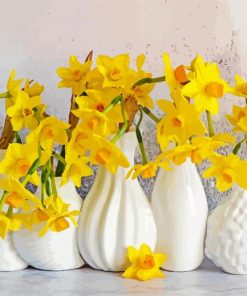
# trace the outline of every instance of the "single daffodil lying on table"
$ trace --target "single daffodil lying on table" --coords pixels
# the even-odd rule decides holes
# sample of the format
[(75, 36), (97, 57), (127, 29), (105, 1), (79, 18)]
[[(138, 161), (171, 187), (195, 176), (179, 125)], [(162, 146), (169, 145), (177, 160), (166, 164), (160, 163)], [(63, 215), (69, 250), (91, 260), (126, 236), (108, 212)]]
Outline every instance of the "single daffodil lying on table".
[(123, 277), (131, 279), (136, 279), (144, 281), (149, 280), (153, 278), (164, 278), (164, 273), (160, 269), (166, 259), (168, 257), (164, 254), (153, 253), (149, 246), (142, 244), (139, 250), (130, 245), (128, 248), (128, 258), (131, 264), (122, 275)]

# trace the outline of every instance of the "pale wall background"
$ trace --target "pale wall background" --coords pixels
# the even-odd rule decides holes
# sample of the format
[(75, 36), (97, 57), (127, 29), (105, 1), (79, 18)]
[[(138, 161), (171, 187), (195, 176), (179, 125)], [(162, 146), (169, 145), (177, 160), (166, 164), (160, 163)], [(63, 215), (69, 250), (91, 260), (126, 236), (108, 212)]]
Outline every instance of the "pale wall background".
[[(0, 0), (0, 89), (5, 90), (5, 83), (11, 69), (16, 68), (18, 77), (27, 76), (38, 81), (46, 86), (43, 98), (49, 106), (49, 112), (57, 115), (63, 119), (67, 119), (69, 91), (55, 88), (59, 79), (54, 72), (58, 66), (67, 65), (69, 56), (73, 53), (83, 60), (90, 49), (94, 50), (95, 55), (102, 54), (115, 55), (121, 53), (130, 52), (133, 58), (138, 54), (145, 53), (148, 59), (147, 70), (151, 71), (156, 75), (163, 75), (163, 66), (161, 56), (163, 51), (169, 51), (172, 58), (177, 64), (182, 63), (187, 64), (197, 53), (201, 53), (205, 59), (212, 60), (220, 64), (223, 75), (228, 81), (232, 81), (234, 72), (242, 73), (247, 79), (247, 20), (246, 16), (247, 6), (247, 1), (230, 0), (206, 1), (151, 0), (147, 1), (135, 0), (117, 1), (97, 0), (83, 0), (79, 1), (71, 0), (48, 1), (36, 0)], [(229, 110), (234, 98), (227, 97), (222, 100), (222, 110), (220, 116), (214, 119), (218, 129), (226, 131), (230, 127), (221, 115)], [(212, 181), (205, 184), (210, 200), (210, 206), (213, 207), (221, 195), (215, 196)], [(159, 86), (154, 92), (154, 98), (167, 98), (167, 89), (163, 86)], [(146, 122), (146, 126), (151, 130), (147, 137), (148, 144), (153, 143), (150, 139), (152, 132), (151, 122)], [(0, 108), (1, 124), (3, 120), (3, 105), (0, 101)], [(153, 155), (156, 148), (149, 145), (150, 154)]]

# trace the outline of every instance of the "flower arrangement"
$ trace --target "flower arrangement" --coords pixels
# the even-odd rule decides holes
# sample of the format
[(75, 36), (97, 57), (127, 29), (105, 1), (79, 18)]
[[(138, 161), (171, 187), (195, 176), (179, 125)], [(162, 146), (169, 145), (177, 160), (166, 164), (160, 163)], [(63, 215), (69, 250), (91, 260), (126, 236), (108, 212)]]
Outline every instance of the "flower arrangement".
[[(31, 231), (34, 225), (41, 225), (39, 235), (44, 236), (48, 231), (61, 232), (70, 227), (70, 223), (77, 225), (75, 217), (79, 215), (79, 211), (72, 210), (58, 193), (55, 178), (61, 176), (61, 185), (66, 185), (71, 179), (75, 186), (80, 187), (82, 178), (93, 174), (90, 164), (102, 166), (114, 175), (119, 167), (129, 168), (129, 161), (117, 145), (118, 140), (127, 132), (134, 128), (142, 157), (142, 164), (138, 164), (129, 170), (127, 177), (134, 179), (140, 175), (145, 179), (155, 176), (159, 167), (171, 171), (171, 164), (180, 165), (190, 158), (193, 163), (198, 164), (208, 158), (212, 165), (204, 172), (203, 177), (216, 177), (216, 188), (222, 192), (228, 189), (235, 183), (247, 190), (247, 180), (245, 176), (247, 161), (237, 156), (241, 146), (246, 140), (245, 134), (247, 130), (247, 107), (233, 106), (233, 115), (226, 115), (233, 127), (233, 131), (244, 133), (243, 139), (237, 143), (233, 135), (225, 133), (215, 134), (213, 125), (212, 116), (219, 112), (219, 100), (227, 93), (247, 98), (247, 82), (236, 74), (236, 86), (230, 86), (220, 75), (218, 67), (215, 63), (204, 62), (199, 54), (188, 66), (180, 65), (174, 69), (167, 53), (163, 55), (165, 71), (163, 76), (155, 77), (144, 70), (145, 56), (140, 54), (136, 59), (136, 69), (130, 68), (130, 58), (128, 54), (122, 54), (112, 57), (101, 55), (97, 57), (95, 66), (93, 62), (93, 53), (90, 52), (83, 63), (74, 56), (70, 56), (69, 67), (61, 67), (56, 70), (61, 80), (58, 84), (58, 88), (71, 88), (71, 93), (68, 123), (48, 114), (41, 98), (44, 86), (29, 79), (15, 79), (15, 71), (11, 72), (5, 91), (0, 96), (5, 99), (6, 117), (0, 142), (0, 149), (6, 149), (5, 157), (0, 163), (0, 174), (5, 175), (0, 181), (2, 193), (0, 200), (0, 238), (5, 239), (9, 232), (19, 231), (23, 227)], [(143, 244), (139, 253), (133, 246), (128, 249), (131, 266), (123, 276), (138, 278), (143, 280), (162, 275), (159, 269), (165, 259), (164, 254), (153, 255), (149, 247)], [(153, 120), (157, 127), (157, 138), (161, 151), (155, 160), (148, 160), (140, 127), (144, 114)], [(167, 83), (170, 91), (171, 100), (158, 100), (157, 104), (164, 114), (160, 119), (150, 110), (155, 106), (151, 93), (157, 83)], [(40, 187), (40, 195), (32, 193), (26, 188), (28, 182)], [(218, 149), (224, 146), (233, 147), (228, 155), (221, 155)], [(207, 128), (201, 118), (205, 112), (207, 120)], [(19, 136), (25, 130), (26, 136)]]

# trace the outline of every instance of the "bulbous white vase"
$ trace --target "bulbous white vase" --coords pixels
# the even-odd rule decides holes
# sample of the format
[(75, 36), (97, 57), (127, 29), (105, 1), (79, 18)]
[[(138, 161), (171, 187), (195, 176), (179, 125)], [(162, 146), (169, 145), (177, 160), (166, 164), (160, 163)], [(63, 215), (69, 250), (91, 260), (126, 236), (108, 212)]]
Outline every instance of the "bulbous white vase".
[(247, 191), (236, 186), (228, 197), (216, 207), (209, 216), (207, 225), (206, 248), (205, 247), (206, 256), (212, 260), (217, 266), (222, 268), (226, 272), (234, 274), (247, 274)]
[(207, 199), (199, 176), (195, 166), (188, 160), (180, 166), (173, 166), (173, 171), (168, 171), (160, 170), (155, 183), (153, 191), (151, 204), (156, 222), (158, 234), (158, 239), (156, 251), (168, 254), (167, 260), (162, 267), (167, 270), (174, 271), (188, 271), (196, 269), (201, 263), (204, 257), (204, 244), (208, 211)]
[[(156, 226), (149, 202), (139, 184), (138, 180), (125, 180), (128, 169), (119, 168), (115, 176), (111, 174), (103, 168), (100, 167), (92, 188), (83, 204), (82, 210), (79, 221), (78, 240), (79, 249), (85, 261), (93, 268), (108, 271), (123, 271), (127, 267), (128, 261), (126, 256), (127, 246), (131, 245), (139, 248), (142, 243), (145, 243), (154, 249), (156, 244)], [(134, 154), (137, 143), (135, 133), (129, 132), (119, 140), (118, 145), (130, 161), (132, 167), (134, 164)]]
[[(21, 259), (17, 253), (17, 252), (13, 245), (12, 239), (10, 234), (8, 234), (4, 240), (0, 237), (0, 271), (15, 271), (25, 269), (28, 265)], [(6, 151), (5, 149), (0, 149), (0, 161), (4, 158)], [(2, 196), (2, 190), (0, 190), (0, 196)], [(0, 179), (2, 177), (1, 173), (0, 175)]]
[[(15, 232), (12, 234), (15, 247), (22, 258), (30, 265), (36, 268), (44, 270), (66, 270), (79, 268), (84, 265), (84, 261), (81, 258), (77, 244), (77, 228), (69, 221), (71, 227), (61, 232), (54, 232), (49, 230), (41, 239), (38, 235), (41, 225), (38, 226), (31, 232), (25, 229), (21, 229), (21, 231)], [(71, 205), (69, 210), (80, 210), (82, 205), (82, 200), (76, 191), (75, 187), (70, 180), (65, 186), (58, 187), (58, 193), (62, 198), (65, 203), (69, 203)], [(61, 178), (56, 178), (56, 184), (59, 185), (61, 181)]]

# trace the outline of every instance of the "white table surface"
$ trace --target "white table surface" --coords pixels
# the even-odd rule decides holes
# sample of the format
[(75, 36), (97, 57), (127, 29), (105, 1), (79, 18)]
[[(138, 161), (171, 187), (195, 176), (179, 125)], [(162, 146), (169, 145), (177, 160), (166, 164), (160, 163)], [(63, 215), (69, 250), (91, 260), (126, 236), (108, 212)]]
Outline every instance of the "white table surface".
[(22, 271), (5, 273), (5, 272), (0, 273), (0, 296), (11, 296), (15, 295), (22, 296), (53, 296), (57, 295), (66, 296), (103, 295), (107, 296), (114, 295), (148, 295), (157, 296), (161, 295), (170, 296), (177, 296), (184, 295), (188, 296), (213, 295), (235, 296), (247, 295), (247, 276), (243, 276), (226, 274), (216, 267), (209, 260), (205, 260), (199, 269), (191, 272), (166, 272), (166, 279), (154, 279), (149, 281), (143, 282), (135, 280), (127, 280), (122, 278), (120, 273), (103, 272), (94, 270), (86, 267), (76, 270), (60, 272), (55, 272), (41, 271), (29, 268)]

